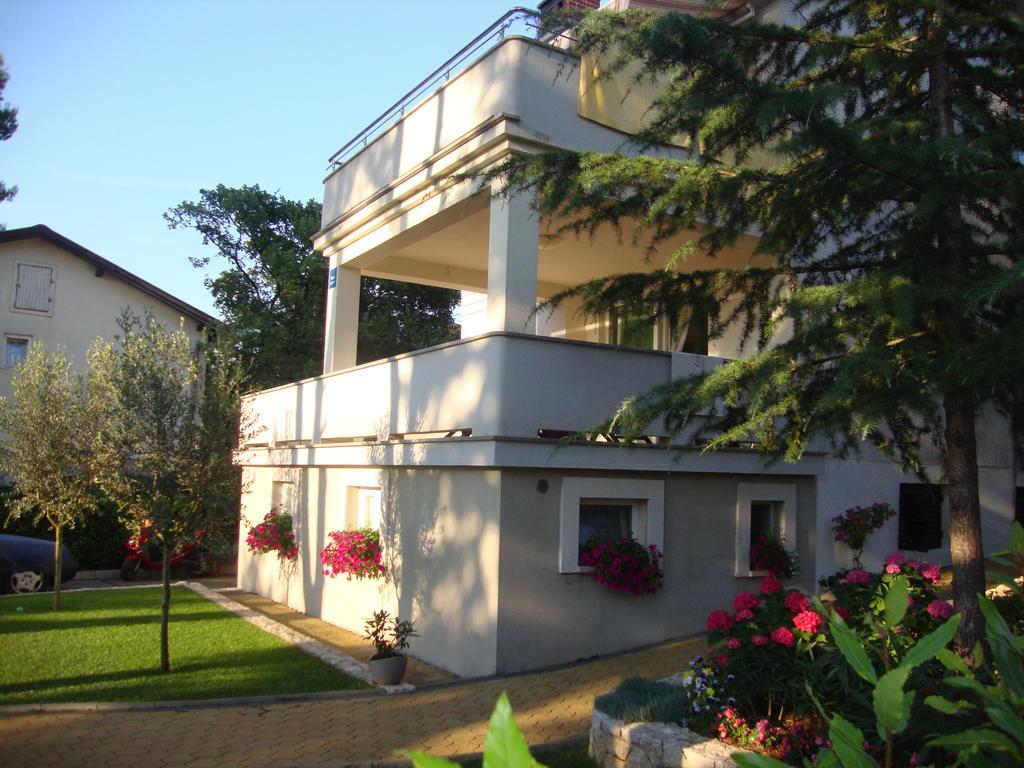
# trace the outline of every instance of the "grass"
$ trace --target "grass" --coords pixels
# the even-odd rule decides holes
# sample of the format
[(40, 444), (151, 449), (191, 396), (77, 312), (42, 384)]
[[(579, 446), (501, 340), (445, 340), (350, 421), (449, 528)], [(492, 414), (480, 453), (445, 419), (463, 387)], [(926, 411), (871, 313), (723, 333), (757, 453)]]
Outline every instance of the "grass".
[(60, 612), (52, 611), (52, 594), (0, 598), (0, 704), (66, 702), (165, 701), (328, 691), (369, 687), (364, 683), (344, 674), (256, 627), (187, 589), (174, 587), (171, 600), (170, 645), (171, 673), (159, 672), (159, 637), (160, 591), (157, 587), (64, 592)]

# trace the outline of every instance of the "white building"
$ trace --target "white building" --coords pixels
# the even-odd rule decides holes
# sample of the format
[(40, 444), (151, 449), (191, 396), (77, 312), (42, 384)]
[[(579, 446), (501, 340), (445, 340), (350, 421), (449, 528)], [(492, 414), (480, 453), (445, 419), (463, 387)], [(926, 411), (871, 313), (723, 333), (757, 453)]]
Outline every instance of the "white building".
[[(889, 501), (901, 514), (871, 539), (863, 561), (872, 568), (897, 545), (927, 550), (930, 559), (948, 560), (947, 510), (931, 490), (878, 456), (845, 461), (811, 450), (796, 464), (767, 464), (756, 451), (739, 448), (706, 455), (685, 446), (669, 446), (662, 425), (650, 425), (651, 444), (627, 450), (607, 442), (560, 444), (558, 438), (605, 420), (625, 397), (744, 354), (738, 329), (708, 344), (700, 320), (623, 339), (614, 319), (582, 319), (569, 304), (550, 317), (531, 314), (538, 300), (590, 278), (658, 266), (607, 229), (592, 239), (556, 238), (532, 213), (527, 199), (500, 200), (456, 176), (486, 168), (512, 154), (559, 148), (617, 151), (625, 144), (619, 121), (642, 115), (642, 106), (580, 85), (588, 66), (557, 39), (546, 42), (502, 28), (507, 19), (469, 46), (461, 72), (445, 68), (334, 157), (324, 184), (323, 223), (314, 245), (331, 261), (323, 376), (261, 392), (247, 401), (264, 429), (239, 452), (247, 482), (242, 513), (253, 523), (274, 506), (294, 514), (300, 553), (297, 563), (283, 567), (273, 555), (253, 556), (240, 546), (239, 586), (358, 632), (371, 611), (384, 607), (418, 624), (413, 653), (464, 676), (518, 671), (633, 647), (703, 630), (706, 615), (752, 584), (749, 557), (752, 530), (771, 528), (801, 555), (803, 588), (849, 563), (849, 553), (831, 540), (830, 519), (852, 506)], [(354, 365), (361, 275), (451, 287), (468, 292), (462, 340), (373, 363)], [(609, 592), (582, 573), (577, 559), (582, 533), (603, 519), (664, 550), (665, 585), (655, 596), (639, 599)], [(986, 547), (1002, 545), (1012, 519), (1017, 479), (1007, 430), (994, 427), (982, 436), (979, 454)], [(318, 557), (330, 531), (367, 524), (381, 529), (389, 574), (374, 583), (324, 578)], [(774, 17), (787, 12), (780, 3), (733, 4), (721, 11), (740, 23), (752, 13)], [(748, 235), (714, 265), (750, 264), (755, 239)], [(615, 7), (690, 8), (687, 2), (616, 0)], [(692, 270), (708, 265), (698, 256), (687, 262)]]
[(86, 370), (86, 350), (98, 336), (112, 342), (119, 331), (117, 321), (123, 308), (129, 307), (140, 316), (148, 310), (171, 331), (182, 325), (194, 345), (202, 339), (204, 326), (217, 322), (214, 318), (43, 225), (0, 231), (0, 318), (4, 347), (3, 365), (0, 369), (0, 396), (11, 397), (10, 377), (14, 365), (25, 357), (30, 341), (41, 341), (51, 352), (63, 346), (78, 370)]

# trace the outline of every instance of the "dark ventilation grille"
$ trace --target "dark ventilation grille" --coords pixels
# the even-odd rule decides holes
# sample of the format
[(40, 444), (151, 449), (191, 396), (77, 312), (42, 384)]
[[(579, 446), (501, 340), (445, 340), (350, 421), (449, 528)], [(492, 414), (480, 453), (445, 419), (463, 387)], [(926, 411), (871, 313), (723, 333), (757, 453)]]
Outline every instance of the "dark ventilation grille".
[(1024, 525), (1024, 487), (1016, 487), (1015, 492), (1015, 517), (1016, 521)]
[(901, 484), (899, 496), (899, 536), (898, 545), (900, 549), (923, 552), (941, 547), (943, 542), (942, 519), (942, 489), (940, 485), (932, 484)]

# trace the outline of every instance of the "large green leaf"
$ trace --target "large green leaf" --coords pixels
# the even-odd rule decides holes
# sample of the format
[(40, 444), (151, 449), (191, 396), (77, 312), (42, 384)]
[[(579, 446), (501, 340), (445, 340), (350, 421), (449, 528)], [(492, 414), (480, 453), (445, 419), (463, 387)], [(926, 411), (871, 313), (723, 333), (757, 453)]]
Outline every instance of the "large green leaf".
[(917, 666), (934, 657), (949, 644), (955, 634), (962, 617), (958, 613), (932, 632), (917, 641), (906, 654), (900, 666), (910, 668)]
[(834, 752), (830, 749), (826, 747), (821, 749), (815, 757), (814, 768), (842, 768), (842, 764)]
[(974, 705), (965, 701), (958, 701), (954, 702), (937, 695), (933, 695), (926, 698), (924, 702), (926, 705), (944, 714), (951, 715), (955, 715), (964, 711), (976, 709)]
[(536, 761), (530, 753), (525, 738), (515, 722), (507, 694), (503, 692), (497, 702), (491, 718), (486, 738), (483, 760), (483, 768), (541, 768), (541, 764)]
[(904, 696), (903, 687), (911, 670), (910, 666), (901, 666), (886, 673), (880, 678), (875, 686), (872, 697), (874, 710), (881, 729), (890, 734), (897, 734), (902, 732), (906, 727), (909, 721), (911, 696), (909, 700)]
[(948, 649), (942, 649), (935, 655), (946, 669), (965, 675), (971, 675), (970, 667), (966, 664), (960, 656), (953, 651)]
[(462, 768), (458, 764), (443, 758), (436, 757), (420, 752), (407, 752), (406, 754), (410, 759), (414, 768)]
[(829, 736), (832, 742), (832, 747), (844, 768), (876, 768), (876, 764), (872, 758), (863, 751), (864, 737), (862, 732), (839, 715), (834, 715), (830, 721)]
[(986, 634), (994, 659), (995, 665), (1008, 690), (1017, 697), (1024, 698), (1024, 656), (1018, 647), (1015, 637), (996, 607), (991, 601), (979, 596), (979, 603), (986, 622)]
[(941, 746), (954, 751), (976, 747), (987, 747), (1007, 752), (1019, 758), (1020, 752), (1011, 740), (1000, 732), (990, 729), (979, 728), (966, 730), (936, 738), (927, 742), (927, 746)]
[(1020, 718), (1004, 707), (999, 707), (992, 706), (985, 708), (991, 722), (1009, 735), (1020, 745), (1024, 748), (1024, 722)]
[(892, 580), (885, 596), (885, 618), (887, 625), (891, 629), (899, 625), (905, 616), (908, 608), (909, 592), (909, 583), (905, 576), (899, 575)]
[(837, 646), (844, 657), (857, 674), (868, 683), (874, 684), (878, 678), (869, 658), (860, 640), (848, 627), (839, 615), (834, 612), (830, 618), (830, 632)]
[(789, 765), (768, 756), (754, 753), (734, 753), (731, 757), (740, 768), (792, 768)]

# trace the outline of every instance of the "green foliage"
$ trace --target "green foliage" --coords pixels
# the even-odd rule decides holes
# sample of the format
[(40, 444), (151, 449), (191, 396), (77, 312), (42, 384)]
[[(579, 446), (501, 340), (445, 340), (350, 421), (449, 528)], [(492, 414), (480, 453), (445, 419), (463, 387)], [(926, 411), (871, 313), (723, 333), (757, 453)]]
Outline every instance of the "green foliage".
[[(4, 141), (12, 137), (18, 126), (17, 117), (17, 109), (6, 102), (0, 101), (0, 141)], [(17, 193), (18, 187), (8, 187), (0, 180), (0, 202), (12, 199)], [(0, 55), (0, 97), (9, 79), (2, 55)], [(5, 227), (1, 224), (0, 231)]]
[(392, 618), (387, 610), (375, 611), (365, 623), (364, 637), (372, 642), (376, 649), (375, 659), (385, 658), (397, 655), (400, 651), (409, 648), (409, 638), (418, 636), (414, 629), (414, 620), (401, 620), (396, 616)]
[[(258, 186), (218, 187), (201, 190), (199, 202), (185, 201), (163, 214), (170, 228), (193, 228), (202, 235), (204, 245), (213, 246), (228, 268), (205, 280), (219, 310), (237, 335), (238, 353), (249, 365), (246, 382), (258, 389), (321, 374), (328, 262), (313, 250), (311, 240), (320, 227), (321, 205), (312, 199), (301, 203), (264, 191)], [(458, 293), (447, 289), (366, 278), (361, 283), (358, 362), (366, 362), (451, 340), (459, 335), (451, 314), (458, 301)], [(195, 268), (207, 268), (212, 262), (211, 256), (189, 257)]]
[(173, 627), (177, 660), (175, 675), (163, 675), (157, 672), (159, 619), (152, 608), (159, 598), (159, 587), (77, 591), (67, 591), (62, 612), (49, 612), (47, 595), (6, 597), (0, 603), (0, 632), (4, 639), (4, 663), (0, 665), (0, 704), (34, 704), (46, 702), (167, 701), (267, 695), (368, 688), (366, 684), (328, 666), (290, 644), (259, 629), (190, 590), (175, 586), (173, 597), (182, 620)]
[(637, 677), (631, 677), (622, 681), (612, 692), (598, 696), (595, 700), (595, 707), (609, 716), (628, 723), (637, 722), (672, 722), (680, 724), (684, 723), (688, 715), (688, 698), (679, 686)]

